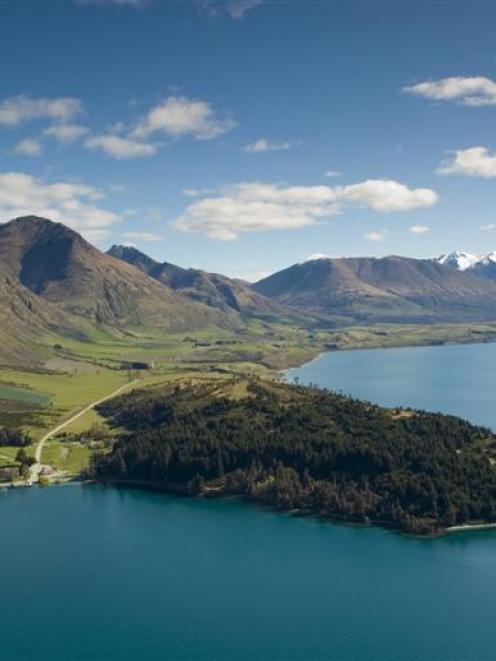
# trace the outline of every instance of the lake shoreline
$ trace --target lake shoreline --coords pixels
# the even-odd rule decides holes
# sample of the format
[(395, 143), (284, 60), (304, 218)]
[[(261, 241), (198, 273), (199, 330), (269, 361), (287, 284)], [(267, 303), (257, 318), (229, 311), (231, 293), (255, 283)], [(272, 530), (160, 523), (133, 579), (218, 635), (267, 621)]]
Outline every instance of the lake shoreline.
[(112, 489), (149, 492), (166, 496), (183, 498), (198, 501), (204, 500), (217, 501), (235, 501), (258, 508), (294, 518), (312, 518), (333, 525), (341, 525), (364, 528), (372, 528), (381, 529), (405, 537), (416, 539), (435, 539), (454, 534), (466, 533), (496, 529), (496, 522), (478, 522), (455, 525), (424, 533), (415, 533), (407, 532), (391, 525), (386, 521), (365, 521), (350, 517), (330, 516), (309, 509), (295, 508), (285, 510), (274, 508), (242, 494), (223, 493), (219, 490), (212, 489), (201, 494), (188, 494), (184, 488), (167, 488), (141, 481), (110, 479), (105, 480), (78, 476), (61, 479), (44, 484), (0, 484), (0, 492), (37, 487), (43, 489), (56, 487), (75, 486), (99, 486)]
[[(306, 357), (301, 360), (297, 360), (289, 359), (285, 361), (284, 356), (281, 358), (282, 366), (276, 368), (275, 372), (280, 375), (284, 375), (288, 370), (301, 368), (317, 360), (321, 357), (327, 354), (342, 353), (349, 353), (363, 351), (368, 351), (396, 349), (410, 349), (432, 347), (445, 347), (475, 345), (496, 344), (496, 337), (492, 337), (487, 339), (474, 338), (464, 340), (460, 339), (448, 339), (441, 341), (421, 341), (413, 343), (407, 341), (390, 344), (380, 344), (382, 343), (362, 345), (360, 344), (338, 347), (340, 346), (318, 347), (312, 352), (310, 347), (311, 358)], [(270, 366), (264, 365), (270, 369)]]
[(424, 533), (418, 533), (408, 532), (392, 525), (385, 521), (364, 521), (357, 518), (340, 516), (329, 516), (319, 512), (304, 508), (281, 509), (275, 508), (242, 494), (224, 493), (213, 489), (201, 494), (194, 494), (188, 493), (182, 488), (167, 488), (142, 481), (136, 481), (117, 479), (92, 479), (78, 480), (83, 485), (90, 486), (98, 486), (123, 490), (133, 490), (160, 494), (166, 496), (190, 499), (194, 501), (234, 501), (292, 518), (310, 518), (324, 522), (331, 525), (343, 525), (353, 527), (379, 529), (393, 533), (401, 537), (424, 540), (441, 538), (453, 533), (466, 533), (492, 529), (496, 529), (496, 522), (482, 522), (463, 524), (442, 528)]

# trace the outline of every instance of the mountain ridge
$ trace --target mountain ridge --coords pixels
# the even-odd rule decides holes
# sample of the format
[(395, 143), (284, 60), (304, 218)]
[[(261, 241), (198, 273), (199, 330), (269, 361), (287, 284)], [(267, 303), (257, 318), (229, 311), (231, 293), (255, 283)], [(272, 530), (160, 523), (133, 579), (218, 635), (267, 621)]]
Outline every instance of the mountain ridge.
[(212, 273), (199, 269), (179, 267), (169, 262), (157, 262), (144, 253), (133, 247), (114, 245), (106, 253), (111, 256), (131, 264), (151, 277), (186, 297), (222, 311), (236, 312), (243, 316), (255, 316), (263, 318), (272, 318), (286, 315), (288, 311), (283, 310), (281, 306), (254, 291), (249, 283), (217, 273)]
[(496, 318), (496, 283), (469, 273), (461, 272), (431, 260), (422, 260), (397, 256), (377, 258), (323, 258), (294, 265), (265, 278), (253, 285), (254, 290), (289, 306), (298, 308), (316, 314), (339, 314), (349, 317), (360, 323), (398, 323), (410, 321), (416, 323), (433, 323), (437, 321), (478, 321)]
[[(42, 334), (59, 332), (63, 335), (88, 336), (95, 328), (119, 336), (131, 335), (136, 329), (152, 333), (192, 331), (209, 327), (237, 327), (238, 321), (200, 303), (195, 303), (150, 278), (134, 267), (104, 254), (90, 244), (78, 233), (62, 224), (34, 216), (28, 216), (15, 219), (0, 226), (0, 287), (4, 305), (0, 318), (4, 323), (5, 347), (18, 347), (17, 337), (26, 337), (26, 346), (31, 346)], [(0, 359), (11, 352), (0, 348)], [(17, 314), (8, 313), (14, 305)]]

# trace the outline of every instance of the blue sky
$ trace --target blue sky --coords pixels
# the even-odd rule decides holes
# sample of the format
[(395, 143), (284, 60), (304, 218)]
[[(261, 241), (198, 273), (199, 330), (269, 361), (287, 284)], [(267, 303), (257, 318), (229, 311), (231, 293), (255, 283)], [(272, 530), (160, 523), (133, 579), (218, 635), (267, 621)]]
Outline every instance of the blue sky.
[(252, 279), (318, 253), (334, 256), (400, 254), (425, 257), (460, 248), (480, 254), (496, 248), (496, 40), (494, 36), (496, 4), (484, 2), (319, 2), (236, 0), (221, 2), (172, 2), (149, 0), (1, 2), (0, 6), (0, 220), (26, 213), (42, 213), (75, 227), (102, 249), (119, 242), (133, 244), (158, 259)]

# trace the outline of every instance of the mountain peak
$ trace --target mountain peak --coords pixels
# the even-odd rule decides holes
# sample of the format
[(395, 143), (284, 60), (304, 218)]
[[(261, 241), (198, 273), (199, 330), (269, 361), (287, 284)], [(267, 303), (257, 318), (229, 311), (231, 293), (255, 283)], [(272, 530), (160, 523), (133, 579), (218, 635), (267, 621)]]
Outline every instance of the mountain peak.
[(138, 268), (144, 272), (149, 273), (154, 267), (159, 266), (157, 262), (143, 252), (132, 246), (118, 245), (114, 244), (107, 252), (107, 255), (131, 264)]
[(459, 271), (466, 271), (478, 276), (491, 279), (496, 281), (496, 250), (479, 257), (465, 251), (457, 250), (449, 254), (443, 255), (433, 260), (434, 261)]
[(496, 251), (492, 251), (486, 255), (480, 260), (479, 264), (486, 266), (487, 265), (492, 265), (496, 264)]
[(80, 235), (65, 224), (48, 219), (44, 217), (32, 215), (18, 217), (2, 225), (2, 228), (11, 228), (12, 230), (19, 231), (24, 233), (29, 232), (33, 234), (36, 232), (55, 232), (81, 238), (81, 240), (85, 240)]
[(448, 254), (444, 254), (435, 260), (439, 263), (461, 271), (463, 271), (471, 268), (481, 259), (477, 256), (468, 252), (460, 250), (456, 250)]
[(117, 332), (128, 331), (133, 328), (168, 329), (186, 329), (202, 328), (223, 321), (218, 313), (180, 298), (169, 288), (157, 282), (133, 266), (104, 254), (90, 244), (79, 234), (65, 225), (35, 216), (29, 216), (16, 219), (0, 226), (0, 262), (2, 269), (11, 280), (49, 304), (79, 320)]

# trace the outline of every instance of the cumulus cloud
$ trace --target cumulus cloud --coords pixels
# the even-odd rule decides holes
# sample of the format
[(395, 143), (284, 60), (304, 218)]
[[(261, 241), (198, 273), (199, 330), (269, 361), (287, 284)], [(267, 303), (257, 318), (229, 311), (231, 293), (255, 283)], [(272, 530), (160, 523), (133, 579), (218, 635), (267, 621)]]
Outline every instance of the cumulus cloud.
[(475, 77), (451, 77), (445, 78), (435, 81), (426, 81), (410, 86), (404, 87), (402, 91), (406, 93), (438, 101), (452, 101), (467, 106), (491, 106), (496, 105), (496, 82), (486, 77), (480, 76)]
[(491, 178), (496, 177), (496, 152), (491, 153), (486, 147), (474, 147), (466, 149), (454, 151), (450, 159), (449, 159), (437, 169), (438, 174), (449, 175), (455, 174), (476, 177)]
[(60, 122), (66, 122), (76, 115), (82, 112), (82, 105), (80, 100), (76, 98), (33, 98), (29, 96), (21, 95), (20, 96), (10, 97), (0, 101), (0, 125), (14, 127), (26, 122), (38, 119), (48, 119)]
[(368, 180), (358, 184), (340, 187), (335, 189), (340, 200), (371, 208), (377, 211), (386, 213), (409, 210), (421, 207), (429, 207), (437, 202), (438, 196), (433, 190), (424, 188), (412, 189), (401, 183), (391, 180)]
[(199, 140), (207, 140), (215, 138), (234, 128), (235, 124), (231, 119), (218, 117), (210, 103), (203, 100), (172, 96), (167, 98), (160, 104), (151, 109), (147, 115), (142, 118), (132, 132), (132, 137), (136, 139), (142, 139), (158, 133), (174, 138), (185, 137), (192, 137)]
[(409, 228), (410, 233), (414, 234), (415, 235), (421, 235), (426, 233), (429, 231), (429, 227), (421, 225), (414, 225)]
[(496, 229), (496, 224), (491, 224), (493, 223), (485, 225), (484, 225), (480, 227), (480, 230), (485, 232), (487, 231), (491, 231), (495, 229)]
[(56, 124), (43, 131), (43, 135), (56, 139), (59, 143), (65, 144), (72, 143), (88, 133), (88, 129), (82, 126), (75, 124)]
[(4, 222), (16, 217), (34, 214), (64, 223), (80, 231), (102, 230), (118, 222), (119, 217), (114, 213), (101, 208), (95, 204), (103, 196), (99, 190), (85, 184), (64, 182), (46, 183), (35, 177), (19, 172), (0, 173), (0, 217)]
[(291, 147), (291, 143), (286, 141), (287, 142), (271, 142), (265, 138), (261, 138), (253, 143), (247, 145), (244, 149), (245, 152), (251, 154), (262, 153), (270, 151), (274, 151), (289, 150)]
[(142, 157), (150, 156), (156, 153), (156, 148), (154, 145), (115, 135), (101, 135), (87, 138), (84, 145), (90, 150), (101, 150), (106, 154), (118, 160), (130, 159)]
[(197, 3), (200, 9), (211, 16), (218, 16), (225, 15), (233, 19), (238, 20), (243, 19), (246, 14), (262, 4), (264, 0), (201, 0)]
[(23, 140), (16, 144), (13, 150), (15, 154), (33, 157), (37, 157), (41, 156), (42, 152), (42, 147), (39, 141), (35, 139), (28, 138)]
[(341, 211), (343, 207), (349, 205), (370, 208), (380, 212), (405, 211), (419, 207), (430, 206), (437, 201), (437, 194), (429, 189), (411, 189), (400, 183), (389, 180), (371, 180), (354, 185), (334, 187), (324, 186), (286, 186), (258, 183), (241, 183), (230, 186), (196, 200), (187, 206), (183, 214), (173, 221), (173, 226), (182, 231), (201, 233), (212, 239), (227, 241), (235, 239), (243, 232), (299, 228), (314, 224)]
[(381, 242), (385, 239), (388, 232), (387, 231), (387, 230), (382, 229), (384, 230), (377, 230), (371, 231), (364, 235), (364, 238), (369, 241), (376, 242)]

